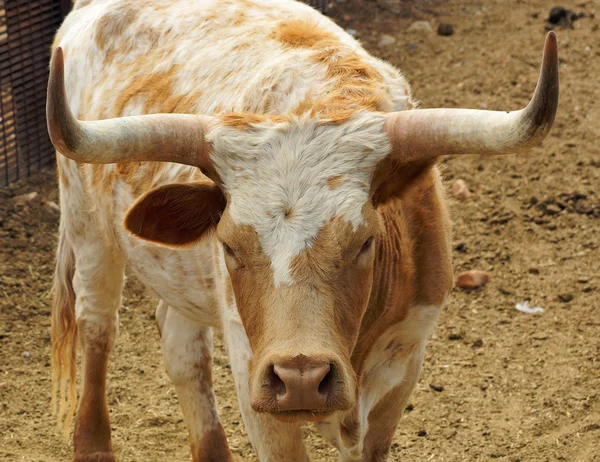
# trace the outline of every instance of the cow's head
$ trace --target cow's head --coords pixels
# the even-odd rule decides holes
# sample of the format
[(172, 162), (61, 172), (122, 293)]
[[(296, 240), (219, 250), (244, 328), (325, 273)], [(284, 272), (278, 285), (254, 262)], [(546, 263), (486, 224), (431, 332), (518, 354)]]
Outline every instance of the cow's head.
[(95, 122), (79, 122), (71, 115), (64, 92), (62, 50), (55, 50), (48, 93), (48, 126), (53, 143), (60, 152), (79, 162), (169, 161), (198, 166), (213, 182), (167, 185), (149, 192), (130, 208), (125, 221), (126, 228), (141, 238), (172, 247), (190, 246), (214, 231), (231, 280), (231, 289), (254, 355), (249, 369), (252, 407), (288, 419), (317, 419), (332, 411), (351, 407), (354, 401), (356, 381), (350, 360), (370, 294), (374, 261), (382, 224), (376, 206), (399, 194), (416, 173), (431, 165), (440, 155), (470, 153), (493, 154), (517, 152), (534, 145), (546, 136), (553, 122), (558, 101), (558, 71), (555, 35), (548, 35), (540, 80), (532, 101), (525, 109), (513, 113), (446, 109), (416, 110), (388, 114), (359, 111), (344, 121), (323, 120), (311, 113), (290, 117), (231, 115), (216, 117), (165, 114), (129, 117)]

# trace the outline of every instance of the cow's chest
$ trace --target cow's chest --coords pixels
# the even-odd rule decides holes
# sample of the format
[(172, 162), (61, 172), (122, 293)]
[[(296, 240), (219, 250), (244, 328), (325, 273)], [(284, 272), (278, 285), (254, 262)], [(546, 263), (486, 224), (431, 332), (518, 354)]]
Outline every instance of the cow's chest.
[[(366, 359), (360, 375), (358, 397), (357, 403), (353, 409), (344, 413), (335, 414), (326, 420), (317, 424), (319, 430), (340, 452), (340, 460), (344, 462), (362, 460), (365, 448), (370, 445), (368, 439), (377, 438), (376, 434), (383, 429), (393, 434), (397, 421), (418, 378), (423, 357), (426, 341), (436, 322), (441, 306), (414, 306), (409, 309), (405, 319), (391, 326), (378, 338)], [(397, 408), (398, 415), (391, 419), (385, 413), (391, 408)], [(386, 422), (375, 422), (384, 418)]]
[(131, 268), (143, 283), (154, 292), (171, 307), (185, 316), (205, 325), (214, 326), (218, 324), (217, 306), (215, 296), (215, 283), (211, 244), (210, 240), (191, 249), (170, 249), (149, 243), (145, 243), (132, 237), (122, 236), (127, 248), (127, 254)]

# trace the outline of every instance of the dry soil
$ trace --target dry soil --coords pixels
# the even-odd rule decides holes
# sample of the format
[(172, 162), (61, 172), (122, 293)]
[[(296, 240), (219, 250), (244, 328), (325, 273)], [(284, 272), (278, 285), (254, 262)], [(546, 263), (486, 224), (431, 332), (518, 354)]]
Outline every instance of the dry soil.
[[(429, 343), (422, 377), (396, 434), (389, 460), (418, 461), (474, 461), (494, 459), (510, 461), (600, 461), (600, 256), (598, 252), (600, 208), (600, 156), (596, 141), (600, 132), (599, 81), (600, 68), (599, 1), (564, 1), (564, 7), (587, 14), (568, 28), (557, 28), (561, 61), (561, 102), (554, 130), (544, 144), (523, 155), (498, 158), (456, 157), (444, 159), (442, 166), (448, 184), (463, 178), (474, 194), (464, 202), (449, 199), (454, 223), (455, 272), (472, 269), (488, 270), (492, 280), (483, 288), (468, 292), (455, 289)], [(403, 69), (423, 107), (462, 107), (515, 110), (526, 103), (535, 86), (550, 6), (547, 0), (425, 1), (334, 1), (329, 13), (345, 28), (353, 29), (368, 49)], [(58, 200), (54, 172), (46, 172), (0, 191), (0, 461), (65, 461), (72, 457), (72, 447), (59, 435), (50, 412), (49, 321), (50, 292), (58, 213), (45, 202)], [(135, 280), (129, 279), (121, 312), (121, 333), (109, 368), (109, 397), (115, 450), (120, 461), (177, 461), (190, 459), (185, 429), (176, 396), (164, 370), (153, 314), (156, 302)], [(227, 357), (217, 338), (214, 366), (214, 379), (222, 418), (232, 450), (239, 461), (256, 461), (239, 415)], [(308, 426), (305, 434), (313, 461), (334, 461), (338, 455)], [(544, 314), (528, 315), (515, 310), (515, 303), (524, 301), (544, 308)], [(22, 206), (14, 203), (12, 196), (37, 191), (39, 196)], [(455, 34), (442, 37), (435, 32), (440, 23), (453, 24)], [(417, 20), (430, 21), (433, 33), (408, 28)], [(383, 33), (394, 37), (395, 44), (378, 46)]]

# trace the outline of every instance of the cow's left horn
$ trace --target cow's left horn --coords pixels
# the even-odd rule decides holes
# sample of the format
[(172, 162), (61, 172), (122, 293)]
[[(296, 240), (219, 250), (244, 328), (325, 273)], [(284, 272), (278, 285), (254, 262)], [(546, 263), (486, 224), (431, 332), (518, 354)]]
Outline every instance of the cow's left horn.
[(76, 161), (96, 164), (138, 161), (156, 161), (173, 162), (200, 167), (206, 171), (212, 171), (209, 151), (204, 135), (211, 123), (211, 117), (186, 114), (161, 114), (123, 117), (96, 121), (78, 121), (72, 114), (67, 101), (64, 83), (64, 60), (62, 48), (57, 47), (52, 56), (47, 96), (46, 112), (49, 135), (54, 146), (59, 152)]
[(459, 154), (505, 154), (523, 151), (538, 144), (546, 137), (554, 121), (559, 99), (559, 78), (556, 34), (550, 32), (546, 39), (540, 77), (533, 97), (527, 107), (519, 111), (511, 112), (459, 109), (420, 109), (393, 113), (388, 116), (384, 126), (392, 145), (392, 156), (403, 162), (407, 162), (444, 155)]

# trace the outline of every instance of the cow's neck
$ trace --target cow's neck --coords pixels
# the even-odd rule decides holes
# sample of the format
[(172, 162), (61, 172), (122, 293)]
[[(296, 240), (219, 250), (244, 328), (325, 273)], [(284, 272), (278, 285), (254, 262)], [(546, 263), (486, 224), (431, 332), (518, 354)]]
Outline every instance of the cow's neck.
[(386, 330), (404, 319), (412, 307), (431, 305), (441, 306), (452, 285), (450, 234), (450, 225), (442, 198), (442, 189), (438, 176), (438, 171), (434, 168), (399, 199), (390, 200), (379, 208), (383, 223), (382, 234), (379, 238), (373, 278), (373, 285), (367, 310), (363, 318), (359, 335), (352, 357), (352, 363), (359, 376), (365, 361), (375, 341)]

